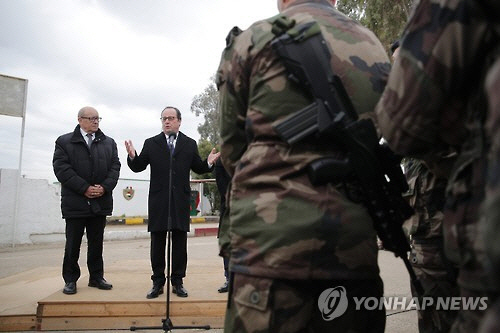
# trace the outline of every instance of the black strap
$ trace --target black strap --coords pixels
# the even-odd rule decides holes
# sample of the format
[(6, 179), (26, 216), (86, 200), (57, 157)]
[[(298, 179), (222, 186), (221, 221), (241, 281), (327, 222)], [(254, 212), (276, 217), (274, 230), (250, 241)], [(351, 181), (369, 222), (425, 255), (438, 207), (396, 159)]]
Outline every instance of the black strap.
[(335, 118), (341, 118), (348, 123), (356, 121), (358, 117), (356, 112), (340, 78), (333, 73), (331, 66), (331, 54), (327, 44), (322, 36), (319, 24), (314, 21), (305, 23), (295, 26), (295, 21), (279, 16), (273, 23), (273, 31), (277, 36), (271, 44), (285, 64), (291, 80), (307, 89), (307, 90), (320, 106), (326, 108), (327, 112), (319, 112), (318, 117), (328, 117), (328, 119), (318, 119), (320, 133), (327, 129), (322, 126), (332, 123)]

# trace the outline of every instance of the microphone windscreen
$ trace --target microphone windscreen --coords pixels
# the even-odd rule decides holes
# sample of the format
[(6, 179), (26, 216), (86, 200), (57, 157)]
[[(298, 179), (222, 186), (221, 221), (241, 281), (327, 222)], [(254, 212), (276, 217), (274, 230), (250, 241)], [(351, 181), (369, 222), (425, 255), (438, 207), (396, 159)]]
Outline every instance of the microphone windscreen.
[(176, 137), (175, 133), (171, 133), (170, 135), (169, 133), (168, 141), (171, 143), (173, 143)]

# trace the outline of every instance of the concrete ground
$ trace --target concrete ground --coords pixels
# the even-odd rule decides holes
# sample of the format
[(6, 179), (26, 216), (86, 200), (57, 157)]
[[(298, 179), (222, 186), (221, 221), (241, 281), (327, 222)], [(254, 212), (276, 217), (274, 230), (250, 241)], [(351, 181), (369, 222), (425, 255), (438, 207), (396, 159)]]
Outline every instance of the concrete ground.
[[(38, 301), (52, 295), (59, 295), (64, 284), (61, 275), (61, 267), (64, 245), (61, 241), (53, 243), (5, 248), (0, 249), (0, 317), (19, 314), (35, 314)], [(105, 273), (109, 271), (109, 277), (117, 277), (120, 270), (140, 270), (141, 281), (135, 282), (141, 285), (140, 291), (145, 295), (151, 284), (149, 266), (149, 236), (144, 225), (107, 226), (104, 247)], [(217, 238), (214, 236), (196, 237), (193, 229), (188, 240), (188, 275), (204, 266), (207, 273), (203, 278), (203, 283), (219, 286), (224, 281), (222, 259), (217, 255), (218, 251)], [(409, 278), (402, 261), (389, 252), (381, 251), (379, 255), (379, 262), (385, 289), (385, 296), (410, 297)], [(411, 333), (418, 332), (416, 310), (406, 312), (388, 311), (386, 332), (397, 333)], [(78, 288), (87, 288), (85, 278), (88, 274), (85, 267), (86, 257), (86, 248), (85, 243), (82, 247), (80, 263), (82, 270), (82, 276)], [(192, 290), (197, 282), (186, 280), (185, 287)], [(204, 224), (192, 228), (215, 228), (217, 224)], [(185, 330), (175, 329), (174, 332), (203, 332), (200, 330)], [(121, 279), (108, 279), (116, 285)], [(222, 332), (222, 329), (213, 329), (205, 332)], [(151, 332), (150, 329), (135, 332)], [(92, 332), (105, 332), (103, 331), (88, 331)]]

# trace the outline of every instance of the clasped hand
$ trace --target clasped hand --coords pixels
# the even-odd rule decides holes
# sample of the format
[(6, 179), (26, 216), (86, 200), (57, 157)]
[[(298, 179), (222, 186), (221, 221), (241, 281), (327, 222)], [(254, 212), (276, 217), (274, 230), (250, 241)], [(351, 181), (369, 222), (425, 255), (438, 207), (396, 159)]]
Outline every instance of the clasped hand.
[(102, 196), (105, 192), (104, 188), (100, 185), (96, 184), (98, 185), (95, 185), (89, 186), (84, 194), (87, 198), (97, 198)]

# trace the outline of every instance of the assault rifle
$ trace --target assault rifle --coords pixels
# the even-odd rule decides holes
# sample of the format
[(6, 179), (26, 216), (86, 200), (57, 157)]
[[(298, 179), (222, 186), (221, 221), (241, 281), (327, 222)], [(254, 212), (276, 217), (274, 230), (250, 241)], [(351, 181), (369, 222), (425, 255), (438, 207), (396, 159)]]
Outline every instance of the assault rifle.
[(331, 182), (335, 184), (349, 183), (351, 187), (355, 187), (360, 199), (367, 209), (374, 222), (374, 227), (385, 248), (403, 260), (418, 295), (423, 296), (423, 289), (415, 274), (407, 256), (410, 249), (407, 239), (402, 229), (403, 222), (413, 215), (413, 210), (401, 195), (409, 188), (400, 166), (400, 159), (385, 145), (380, 144), (373, 122), (369, 119), (359, 119), (350, 99), (339, 77), (333, 74), (330, 63), (330, 52), (322, 36), (317, 23), (312, 22), (296, 26), (286, 18), (281, 17), (273, 24), (273, 32), (278, 36), (270, 43), (285, 65), (289, 79), (302, 86), (311, 96), (315, 102), (295, 112), (273, 126), (282, 139), (292, 145), (313, 135), (322, 140), (333, 142), (345, 152), (346, 158), (342, 160), (331, 157), (326, 157), (313, 161), (308, 167), (308, 175), (312, 184), (317, 185)]

